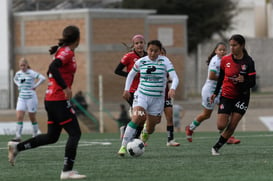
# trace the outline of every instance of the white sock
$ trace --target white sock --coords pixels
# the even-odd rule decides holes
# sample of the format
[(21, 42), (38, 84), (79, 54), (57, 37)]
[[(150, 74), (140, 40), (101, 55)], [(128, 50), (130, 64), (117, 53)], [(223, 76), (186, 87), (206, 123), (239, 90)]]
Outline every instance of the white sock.
[(131, 127), (131, 124), (129, 124), (133, 122), (131, 122), (127, 125), (122, 141), (122, 146), (126, 146), (128, 143), (129, 142), (132, 140), (136, 132), (136, 128)]
[(16, 129), (16, 138), (21, 138), (22, 134), (23, 126), (23, 122), (17, 122)]
[(38, 124), (39, 123), (32, 123), (33, 131), (32, 137), (34, 137), (38, 135), (38, 129), (39, 131)]

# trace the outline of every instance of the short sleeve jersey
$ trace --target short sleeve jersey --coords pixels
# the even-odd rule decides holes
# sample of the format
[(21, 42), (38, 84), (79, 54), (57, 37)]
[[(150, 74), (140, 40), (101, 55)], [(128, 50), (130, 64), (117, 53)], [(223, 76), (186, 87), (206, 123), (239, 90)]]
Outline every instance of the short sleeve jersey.
[[(62, 63), (62, 66), (58, 69), (67, 86), (71, 88), (74, 79), (74, 75), (76, 71), (77, 66), (76, 65), (76, 61), (74, 56), (74, 52), (67, 46), (63, 46), (65, 47), (60, 47), (53, 58), (53, 62), (56, 59), (60, 59)], [(49, 71), (49, 80), (48, 87), (46, 93), (45, 100), (48, 101), (56, 101), (67, 100), (64, 93), (62, 88), (56, 81), (52, 76), (52, 75)]]
[[(140, 58), (141, 58), (136, 52), (132, 51), (133, 52), (130, 52), (124, 55), (120, 62), (121, 63), (126, 66), (127, 69), (126, 70), (127, 72), (131, 72), (130, 71), (133, 67), (136, 61)], [(129, 91), (133, 93), (137, 90), (139, 82), (139, 74), (137, 74), (134, 79), (131, 86)]]
[(250, 56), (243, 55), (245, 56), (240, 60), (235, 61), (232, 56), (231, 54), (223, 57), (221, 63), (221, 68), (225, 73), (225, 74), (222, 86), (222, 96), (232, 99), (238, 98), (242, 91), (240, 90), (240, 86), (238, 86), (238, 82), (237, 82), (233, 79), (239, 76), (240, 71), (244, 71), (246, 74), (246, 76), (250, 76), (256, 74), (254, 63), (254, 62)]
[(31, 99), (35, 91), (33, 89), (35, 83), (35, 79), (38, 79), (40, 74), (37, 72), (31, 69), (29, 69), (25, 72), (24, 72), (21, 70), (17, 72), (16, 73), (14, 77), (14, 81), (17, 86), (18, 86), (19, 94), (19, 98), (26, 99)]
[(209, 88), (209, 92), (210, 94), (214, 92), (215, 88), (216, 88), (217, 82), (216, 80), (210, 80), (209, 77), (210, 71), (216, 72), (214, 73), (218, 76), (219, 76), (220, 70), (220, 68), (221, 58), (220, 58), (216, 55), (214, 56), (213, 56), (209, 64), (208, 69), (208, 73), (206, 81), (203, 87), (205, 87)]
[(150, 60), (148, 56), (145, 56), (137, 61), (132, 69), (137, 72), (140, 72), (140, 82), (138, 87), (138, 91), (143, 94), (149, 96), (156, 97), (160, 97), (165, 96), (165, 88), (167, 80), (167, 73), (175, 70), (171, 62), (167, 57), (163, 56), (158, 56), (158, 57), (155, 61)]

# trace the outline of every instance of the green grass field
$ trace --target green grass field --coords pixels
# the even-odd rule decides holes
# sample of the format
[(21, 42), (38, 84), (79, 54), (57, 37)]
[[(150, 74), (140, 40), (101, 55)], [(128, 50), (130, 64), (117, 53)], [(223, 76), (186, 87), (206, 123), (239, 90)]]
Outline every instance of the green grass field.
[[(237, 145), (226, 145), (220, 150), (221, 156), (211, 156), (210, 152), (211, 148), (219, 137), (218, 133), (200, 132), (196, 132), (192, 143), (188, 143), (185, 139), (184, 133), (176, 133), (175, 136), (177, 141), (181, 143), (181, 147), (166, 147), (166, 133), (157, 133), (153, 134), (149, 141), (144, 154), (140, 157), (134, 158), (127, 155), (121, 159), (117, 154), (120, 145), (119, 134), (100, 134), (96, 133), (88, 134), (83, 134), (80, 142), (75, 167), (79, 172), (88, 176), (86, 180), (99, 181), (201, 181), (268, 181), (273, 179), (273, 133), (269, 132), (239, 132), (234, 135), (242, 141)], [(22, 152), (18, 156), (14, 167), (10, 166), (7, 160), (7, 152), (6, 145), (11, 136), (1, 136), (0, 149), (0, 164), (1, 176), (0, 180), (7, 181), (52, 181), (59, 180), (63, 162), (64, 146), (67, 135), (63, 134), (59, 141), (55, 144)]]

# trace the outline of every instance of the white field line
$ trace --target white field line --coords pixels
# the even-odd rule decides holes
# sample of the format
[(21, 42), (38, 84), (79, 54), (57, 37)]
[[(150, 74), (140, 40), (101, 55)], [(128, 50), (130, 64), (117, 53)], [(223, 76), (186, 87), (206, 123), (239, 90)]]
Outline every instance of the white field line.
[[(84, 140), (80, 141), (79, 145), (77, 146), (81, 147), (85, 147), (87, 146), (98, 145), (107, 146), (112, 144), (112, 142), (120, 141), (118, 138), (116, 139), (95, 139), (95, 141), (90, 141)], [(237, 136), (236, 134), (236, 138), (250, 138), (267, 137), (273, 137), (273, 134), (269, 134), (263, 135), (265, 134), (262, 134), (258, 135), (249, 135)], [(65, 147), (65, 145), (66, 141), (62, 140), (64, 141), (59, 141), (58, 144), (44, 146), (38, 147), (41, 148), (52, 148)], [(217, 138), (217, 134), (215, 138), (215, 136), (211, 136), (197, 137), (199, 136), (194, 137), (194, 139), (199, 140), (203, 140), (208, 139)], [(8, 148), (6, 147), (0, 147), (0, 150), (5, 150)], [(176, 140), (181, 140), (186, 138), (176, 138)]]

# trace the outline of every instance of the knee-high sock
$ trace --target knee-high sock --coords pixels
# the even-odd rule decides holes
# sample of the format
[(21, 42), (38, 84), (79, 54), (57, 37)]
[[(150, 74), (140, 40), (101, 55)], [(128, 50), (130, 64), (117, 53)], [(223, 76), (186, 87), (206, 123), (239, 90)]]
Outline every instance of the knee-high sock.
[(134, 122), (130, 121), (132, 122), (129, 122), (126, 128), (122, 142), (122, 146), (126, 146), (128, 143), (129, 142), (133, 139), (136, 131), (137, 126)]
[(17, 122), (16, 129), (16, 138), (21, 138), (22, 134), (23, 126), (23, 122)]

